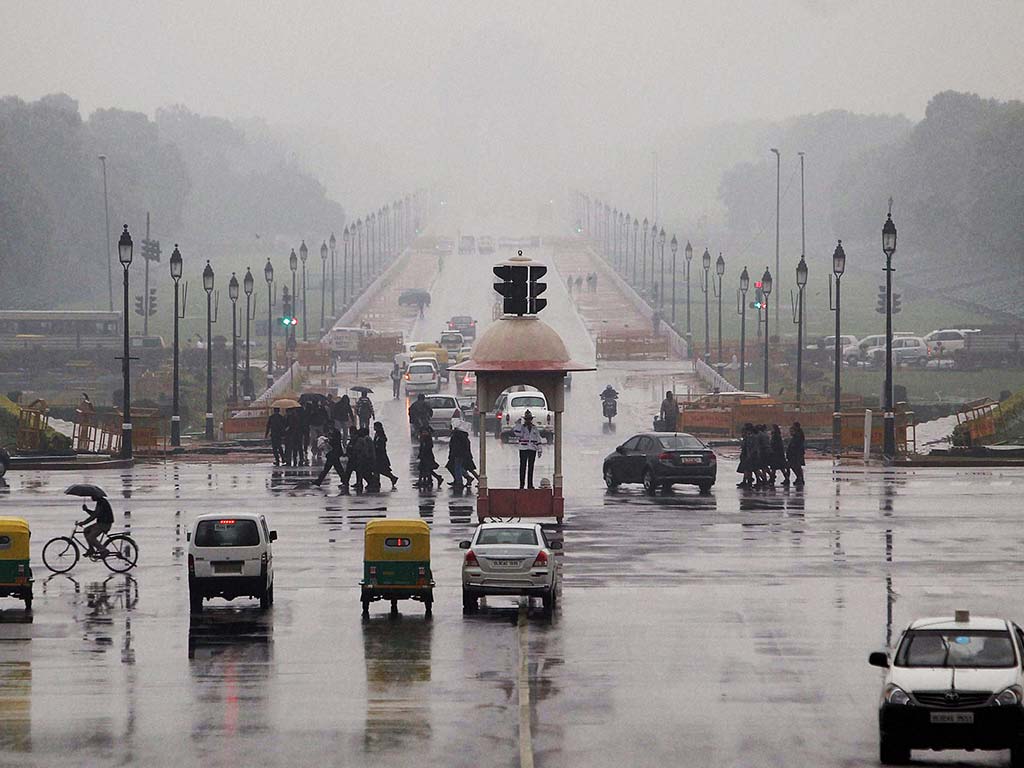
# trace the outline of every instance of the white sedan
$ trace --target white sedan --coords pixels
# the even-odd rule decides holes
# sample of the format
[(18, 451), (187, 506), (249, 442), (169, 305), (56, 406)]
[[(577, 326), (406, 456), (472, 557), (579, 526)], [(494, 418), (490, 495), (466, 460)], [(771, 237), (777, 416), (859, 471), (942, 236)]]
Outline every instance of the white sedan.
[(464, 612), (476, 611), (479, 597), (490, 595), (534, 596), (542, 598), (545, 614), (550, 615), (555, 608), (560, 587), (560, 571), (554, 552), (561, 549), (561, 541), (549, 541), (541, 525), (534, 523), (484, 523), (478, 526), (472, 540), (460, 542), (460, 548), (466, 550), (462, 570)]

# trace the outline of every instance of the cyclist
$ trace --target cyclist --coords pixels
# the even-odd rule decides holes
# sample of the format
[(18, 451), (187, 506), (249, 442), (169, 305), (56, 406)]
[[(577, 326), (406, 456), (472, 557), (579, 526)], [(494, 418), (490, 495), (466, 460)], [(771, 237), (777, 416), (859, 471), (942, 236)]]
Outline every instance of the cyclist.
[(105, 497), (99, 496), (92, 496), (96, 508), (91, 511), (85, 503), (82, 507), (90, 516), (76, 524), (83, 526), (83, 534), (90, 547), (85, 554), (89, 557), (105, 556), (107, 552), (106, 546), (100, 541), (101, 537), (110, 531), (114, 520), (111, 506)]

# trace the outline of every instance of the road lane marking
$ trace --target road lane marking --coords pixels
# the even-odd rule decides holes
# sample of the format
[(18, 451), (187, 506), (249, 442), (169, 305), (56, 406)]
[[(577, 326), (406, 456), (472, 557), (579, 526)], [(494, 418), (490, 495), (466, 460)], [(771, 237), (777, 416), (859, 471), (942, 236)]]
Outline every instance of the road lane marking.
[(529, 688), (528, 657), (528, 629), (527, 612), (528, 602), (524, 601), (519, 607), (518, 620), (518, 630), (519, 664), (517, 685), (519, 709), (519, 728), (520, 768), (533, 768), (534, 764), (532, 741), (530, 693)]

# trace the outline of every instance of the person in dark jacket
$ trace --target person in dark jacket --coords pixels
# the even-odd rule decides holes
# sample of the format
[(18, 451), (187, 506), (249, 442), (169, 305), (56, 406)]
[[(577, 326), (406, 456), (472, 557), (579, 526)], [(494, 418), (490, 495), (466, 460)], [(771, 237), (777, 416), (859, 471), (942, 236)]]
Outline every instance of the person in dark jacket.
[(371, 492), (379, 490), (379, 476), (376, 469), (376, 463), (374, 443), (367, 428), (359, 428), (356, 432), (352, 443), (351, 458), (356, 479), (352, 487), (361, 493), (364, 489)]
[(758, 479), (758, 485), (763, 487), (769, 485), (770, 477), (769, 478), (770, 455), (771, 447), (769, 434), (766, 425), (760, 423), (756, 428), (756, 435), (755, 433), (757, 447), (756, 456), (756, 472)]
[(286, 466), (295, 467), (299, 466), (302, 443), (303, 420), (301, 408), (290, 408), (287, 413), (286, 420), (285, 442), (286, 448)]
[(337, 429), (341, 432), (343, 441), (348, 443), (350, 439), (350, 433), (355, 420), (349, 396), (346, 394), (341, 396), (340, 400), (334, 404), (332, 415)]
[(99, 557), (105, 555), (107, 551), (105, 544), (101, 541), (101, 537), (109, 532), (114, 522), (113, 511), (107, 499), (102, 496), (96, 495), (92, 497), (95, 504), (94, 509), (90, 510), (85, 503), (82, 507), (83, 511), (88, 512), (88, 517), (77, 524), (84, 526), (83, 534), (89, 545), (85, 554), (88, 557)]
[(393, 392), (393, 399), (398, 399), (400, 394), (402, 375), (402, 371), (397, 361), (395, 361), (390, 374), (390, 378), (392, 382)]
[(280, 466), (281, 462), (286, 461), (286, 455), (284, 441), (286, 426), (285, 418), (281, 413), (279, 408), (274, 408), (272, 413), (267, 420), (265, 431), (265, 437), (270, 437), (274, 458), (274, 466)]
[(414, 434), (420, 434), (423, 429), (429, 429), (429, 423), (433, 414), (433, 410), (425, 398), (424, 394), (420, 393), (415, 402), (409, 407), (409, 420)]
[(365, 429), (368, 435), (370, 426), (374, 418), (375, 414), (372, 403), (367, 393), (363, 392), (355, 404), (355, 412), (358, 418), (359, 430)]
[[(788, 467), (793, 473), (796, 488), (804, 486), (804, 479), (803, 468), (805, 464), (805, 435), (799, 422), (794, 422), (789, 429), (790, 439), (786, 449), (786, 455)], [(788, 471), (784, 483), (789, 484)]]
[(393, 472), (390, 459), (387, 452), (387, 445), (388, 439), (382, 423), (378, 421), (374, 423), (374, 433), (373, 442), (375, 454), (376, 469), (379, 475), (390, 479), (392, 483), (392, 488), (396, 488), (398, 478)]
[(312, 403), (307, 402), (299, 411), (301, 425), (300, 430), (299, 461), (299, 466), (308, 466), (309, 462), (309, 453), (311, 433), (312, 407)]
[(756, 461), (755, 455), (756, 451), (754, 432), (754, 426), (749, 422), (744, 424), (741, 433), (741, 448), (738, 466), (736, 472), (742, 474), (742, 481), (736, 485), (740, 488), (750, 488), (754, 482), (754, 469)]
[(314, 484), (320, 486), (332, 468), (337, 472), (341, 481), (341, 491), (344, 495), (349, 493), (349, 481), (350, 473), (348, 467), (348, 459), (345, 446), (340, 431), (334, 428), (330, 428), (328, 435), (329, 448), (326, 454), (323, 468)]
[(429, 428), (420, 429), (419, 438), (418, 465), (418, 479), (415, 485), (422, 490), (432, 488), (435, 475), (434, 471), (439, 466), (434, 458), (433, 447), (433, 439)]
[(786, 447), (782, 437), (781, 430), (777, 424), (773, 424), (771, 429), (769, 467), (770, 485), (775, 485), (777, 478), (777, 473), (781, 473), (785, 479), (787, 486), (789, 474), (786, 459)]
[(454, 424), (449, 443), (449, 455), (446, 467), (453, 477), (452, 485), (459, 490), (465, 486), (465, 475), (467, 461), (472, 461), (471, 445), (468, 433), (462, 428), (462, 424), (459, 422)]

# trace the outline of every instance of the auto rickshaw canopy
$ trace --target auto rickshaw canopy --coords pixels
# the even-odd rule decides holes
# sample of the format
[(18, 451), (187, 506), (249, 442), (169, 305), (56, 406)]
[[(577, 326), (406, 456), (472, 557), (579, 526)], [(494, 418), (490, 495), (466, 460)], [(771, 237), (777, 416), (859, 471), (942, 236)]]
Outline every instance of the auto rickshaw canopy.
[(23, 560), (30, 559), (29, 551), (30, 529), (29, 524), (24, 519), (16, 517), (0, 517), (0, 560), (14, 559)]
[(374, 519), (366, 524), (364, 538), (364, 559), (368, 561), (392, 560), (397, 561), (430, 561), (430, 529), (425, 521), (417, 519)]

